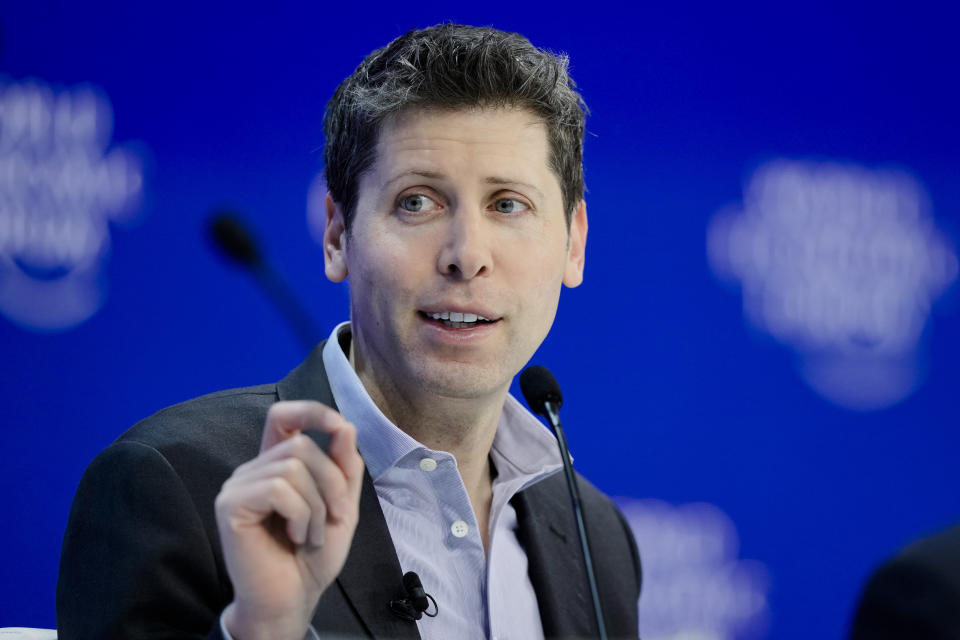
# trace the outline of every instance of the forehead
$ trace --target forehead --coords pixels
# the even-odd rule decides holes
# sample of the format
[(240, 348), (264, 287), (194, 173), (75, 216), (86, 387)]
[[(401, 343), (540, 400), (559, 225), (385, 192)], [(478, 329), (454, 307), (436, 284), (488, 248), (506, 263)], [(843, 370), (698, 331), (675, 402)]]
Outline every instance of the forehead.
[(539, 117), (526, 109), (511, 107), (484, 107), (452, 110), (410, 108), (384, 121), (378, 138), (372, 172), (380, 174), (392, 174), (406, 170), (430, 171), (439, 173), (496, 171), (509, 173), (516, 177), (545, 180), (552, 176), (547, 128)]
[(476, 106), (460, 108), (426, 107), (409, 107), (387, 117), (383, 121), (381, 129), (381, 137), (407, 133), (411, 134), (446, 129), (453, 134), (458, 125), (469, 122), (475, 126), (490, 131), (508, 128), (513, 129), (517, 128), (539, 130), (546, 136), (546, 128), (542, 119), (530, 110), (519, 106), (504, 105), (502, 106)]

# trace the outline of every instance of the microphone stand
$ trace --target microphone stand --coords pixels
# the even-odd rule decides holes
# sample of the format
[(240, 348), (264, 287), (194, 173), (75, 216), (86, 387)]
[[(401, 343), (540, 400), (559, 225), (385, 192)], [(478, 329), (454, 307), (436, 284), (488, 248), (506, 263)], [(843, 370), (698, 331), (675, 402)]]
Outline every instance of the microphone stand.
[(580, 495), (573, 471), (571, 459), (565, 436), (560, 423), (558, 412), (558, 407), (553, 401), (547, 400), (543, 402), (544, 414), (550, 424), (558, 442), (565, 476), (571, 498), (580, 541), (600, 640), (607, 640), (605, 625), (588, 539), (583, 517)]

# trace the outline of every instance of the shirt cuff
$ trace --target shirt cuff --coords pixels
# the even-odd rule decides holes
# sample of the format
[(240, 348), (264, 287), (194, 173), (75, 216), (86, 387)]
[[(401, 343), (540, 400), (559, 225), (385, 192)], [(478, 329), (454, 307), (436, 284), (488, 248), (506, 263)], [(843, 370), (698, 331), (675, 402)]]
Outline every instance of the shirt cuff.
[[(227, 630), (224, 620), (224, 613), (222, 613), (219, 619), (220, 629), (223, 636), (224, 640), (234, 640), (233, 638)], [(304, 640), (321, 640), (314, 628), (310, 625), (304, 637)]]

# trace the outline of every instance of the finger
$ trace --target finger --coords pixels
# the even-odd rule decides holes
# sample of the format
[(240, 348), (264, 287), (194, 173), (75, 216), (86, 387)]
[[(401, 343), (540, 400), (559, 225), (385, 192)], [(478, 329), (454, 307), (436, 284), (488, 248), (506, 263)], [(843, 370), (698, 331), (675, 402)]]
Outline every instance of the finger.
[(341, 470), (347, 481), (347, 496), (339, 495), (337, 483), (324, 481), (323, 476), (324, 469), (314, 467), (318, 476), (318, 484), (323, 488), (327, 506), (336, 518), (351, 513), (357, 506), (362, 485), (364, 464), (356, 449), (356, 437), (355, 428), (333, 409), (316, 401), (287, 401), (274, 404), (269, 410), (260, 451), (275, 446), (278, 442), (291, 439), (298, 429), (315, 429), (331, 434), (329, 449), (330, 456)]
[(315, 429), (331, 433), (336, 430), (343, 428), (348, 422), (335, 410), (318, 402), (305, 400), (285, 401), (273, 404), (268, 411), (261, 442), (261, 452), (269, 449), (279, 443), (288, 439), (300, 431), (308, 429)]
[(329, 456), (341, 470), (346, 479), (349, 498), (354, 506), (358, 504), (364, 475), (364, 462), (357, 449), (356, 432), (355, 427), (350, 423), (345, 421), (343, 425), (332, 431), (332, 437), (329, 448)]
[(311, 511), (309, 504), (284, 478), (272, 477), (262, 479), (250, 484), (234, 486), (218, 500), (218, 505), (230, 526), (236, 531), (250, 525), (260, 525), (274, 513), (286, 520), (286, 531), (291, 541), (297, 544), (304, 544), (307, 539), (307, 532), (310, 525)]
[(295, 436), (299, 435), (295, 432), (292, 436), (268, 449), (262, 451), (254, 458), (240, 465), (234, 470), (233, 475), (238, 476), (252, 473), (261, 466), (293, 456), (303, 459), (317, 455), (326, 455), (311, 439), (305, 438), (306, 442), (302, 442)]
[[(299, 458), (292, 456), (250, 468), (247, 472), (231, 480), (235, 489), (242, 492), (244, 486), (251, 486), (272, 478), (281, 478), (287, 481), (294, 490), (298, 492), (310, 508), (310, 514), (307, 534), (311, 543), (318, 546), (322, 545), (328, 510), (325, 500), (318, 487), (317, 480), (304, 461)], [(326, 459), (324, 465), (339, 472), (331, 460)], [(325, 457), (320, 451), (317, 455)]]
[(304, 464), (311, 475), (328, 511), (328, 516), (334, 519), (344, 518), (357, 508), (357, 500), (351, 501), (351, 492), (349, 482), (344, 470), (331, 458), (317, 448), (311, 439), (301, 434), (290, 440), (291, 455), (298, 457)]
[(328, 514), (335, 519), (343, 518), (356, 509), (358, 493), (352, 491), (345, 472), (310, 439), (302, 434), (296, 434), (285, 441), (260, 454), (257, 458), (238, 467), (231, 479), (232, 482), (247, 483), (273, 474), (283, 475), (284, 466), (280, 466), (287, 460), (297, 460), (309, 476), (312, 487), (309, 497), (316, 495), (323, 501), (324, 517)]

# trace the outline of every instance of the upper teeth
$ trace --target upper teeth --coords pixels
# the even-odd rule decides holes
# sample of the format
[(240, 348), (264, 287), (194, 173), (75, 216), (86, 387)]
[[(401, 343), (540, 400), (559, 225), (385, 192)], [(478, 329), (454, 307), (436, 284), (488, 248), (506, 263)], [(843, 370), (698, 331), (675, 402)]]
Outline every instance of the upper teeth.
[(442, 312), (438, 313), (431, 313), (427, 315), (436, 320), (447, 320), (453, 322), (475, 322), (479, 320), (490, 321), (486, 318), (472, 313), (448, 312)]

